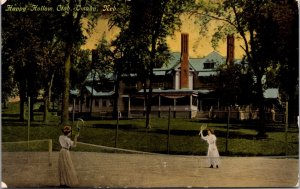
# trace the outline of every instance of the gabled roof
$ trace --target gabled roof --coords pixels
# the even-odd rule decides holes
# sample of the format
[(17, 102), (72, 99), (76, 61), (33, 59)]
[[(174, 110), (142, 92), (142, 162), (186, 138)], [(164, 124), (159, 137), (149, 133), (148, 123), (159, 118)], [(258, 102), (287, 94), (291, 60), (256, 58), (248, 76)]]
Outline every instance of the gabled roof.
[[(180, 69), (181, 65), (181, 64), (180, 60), (172, 69), (176, 69), (174, 70), (179, 69)], [(192, 64), (191, 63), (189, 59), (189, 68), (195, 71), (196, 71), (196, 70)]]
[(159, 76), (164, 76), (165, 75), (167, 70), (163, 70), (159, 68), (154, 68), (153, 71), (154, 75)]
[(80, 90), (76, 89), (72, 90), (71, 88), (70, 93), (72, 95), (78, 96), (80, 94)]
[(277, 88), (269, 88), (265, 90), (264, 93), (264, 97), (270, 99), (275, 99), (279, 98), (279, 89)]
[[(101, 97), (108, 96), (112, 96), (114, 93), (114, 91), (110, 91), (106, 92), (99, 91), (99, 92), (94, 89), (93, 89), (92, 91), (92, 87), (90, 86), (85, 86), (85, 87), (89, 93), (91, 93), (94, 97), (95, 96)], [(93, 94), (92, 94), (92, 92), (93, 90)]]
[[(206, 72), (215, 72), (216, 68), (215, 70), (216, 67), (217, 66), (224, 63), (226, 60), (226, 58), (220, 55), (217, 51), (214, 51), (212, 52), (206, 56), (202, 58), (194, 58), (190, 59), (190, 64), (192, 64), (196, 71), (201, 72), (201, 71)], [(207, 63), (216, 63), (216, 65), (214, 68), (210, 69), (204, 69), (204, 64)]]
[(160, 68), (157, 69), (168, 70), (169, 70), (173, 68), (179, 63), (180, 63), (181, 53), (179, 52), (175, 52), (171, 54), (171, 57), (169, 62), (165, 64)]
[[(206, 56), (201, 58), (189, 58), (189, 62), (190, 68), (197, 72), (199, 72), (198, 76), (205, 76), (216, 75), (216, 67), (221, 64), (225, 63), (226, 59), (224, 56), (220, 55), (217, 51), (214, 51), (212, 52)], [(168, 71), (179, 68), (180, 66), (180, 59), (181, 53), (177, 52), (173, 53), (172, 52), (172, 56), (168, 64), (164, 64), (161, 68), (157, 68), (154, 70), (155, 74), (156, 75), (160, 75)], [(204, 69), (204, 64), (206, 63), (216, 63), (215, 67), (211, 69)]]
[(98, 70), (93, 69), (93, 70), (90, 71), (86, 78), (86, 81), (90, 82), (93, 81), (93, 77), (95, 81), (100, 80), (104, 78), (110, 80), (114, 80), (114, 76), (113, 73), (104, 73)]
[[(212, 76), (217, 74), (216, 69), (220, 64), (224, 64), (226, 60), (226, 57), (222, 56), (219, 52), (215, 51), (213, 51), (206, 56), (201, 58), (189, 58), (189, 63), (190, 69), (191, 69), (197, 72), (199, 77), (203, 77)], [(180, 66), (181, 53), (179, 52), (175, 52), (171, 54), (171, 56), (170, 60), (160, 68), (154, 68), (153, 73), (154, 71), (154, 75), (159, 76), (163, 76), (170, 72), (172, 70), (179, 68)], [(86, 81), (92, 81), (94, 76), (96, 81), (104, 78), (113, 81), (115, 77), (113, 73), (103, 73), (99, 71), (92, 70), (88, 75), (86, 78)], [(208, 68), (204, 69), (205, 62), (206, 63), (215, 63), (215, 64), (214, 68)], [(241, 63), (241, 60), (240, 60), (235, 59), (235, 63)], [(131, 76), (136, 76), (135, 74), (131, 74)]]
[(210, 53), (205, 57), (203, 58), (205, 58), (207, 62), (212, 62), (212, 61), (216, 63), (221, 64), (225, 62), (226, 61), (226, 57), (224, 57), (217, 52), (218, 51), (214, 51)]
[(198, 72), (198, 77), (203, 77), (216, 76), (217, 74), (217, 72), (215, 71), (200, 71), (202, 72)]

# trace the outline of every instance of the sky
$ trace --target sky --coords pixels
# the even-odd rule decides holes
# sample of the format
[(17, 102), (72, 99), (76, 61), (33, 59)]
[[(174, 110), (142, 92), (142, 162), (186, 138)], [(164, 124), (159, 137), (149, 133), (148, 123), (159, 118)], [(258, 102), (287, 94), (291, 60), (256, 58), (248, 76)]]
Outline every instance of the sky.
[[(177, 31), (174, 35), (167, 38), (167, 42), (170, 48), (171, 52), (180, 52), (181, 46), (180, 48), (181, 40), (181, 33), (189, 33), (189, 55), (194, 58), (201, 57), (208, 55), (210, 52), (214, 51), (210, 42), (212, 31), (206, 37), (199, 35), (199, 27), (194, 22), (194, 18), (189, 18), (186, 16), (182, 16), (182, 22), (181, 31)], [(111, 40), (115, 38), (119, 30), (116, 28), (109, 29), (108, 24), (108, 20), (106, 19), (100, 18), (97, 23), (97, 24), (92, 33), (88, 38), (85, 45), (81, 47), (84, 49), (95, 49), (97, 44), (104, 34), (107, 40)], [(241, 47), (242, 42), (235, 39), (235, 58), (242, 58), (243, 54), (243, 51)], [(226, 56), (226, 41), (221, 41), (216, 51), (220, 53), (221, 55)]]

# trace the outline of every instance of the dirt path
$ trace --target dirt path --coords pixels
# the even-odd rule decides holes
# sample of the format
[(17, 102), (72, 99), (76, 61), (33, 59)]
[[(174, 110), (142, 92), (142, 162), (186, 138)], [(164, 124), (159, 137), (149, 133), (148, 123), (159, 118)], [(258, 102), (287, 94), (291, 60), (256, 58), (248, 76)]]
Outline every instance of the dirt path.
[[(221, 164), (219, 169), (215, 169), (208, 168), (207, 159), (202, 156), (155, 155), (119, 154), (97, 153), (71, 152), (80, 182), (80, 187), (183, 187), (293, 187), (297, 186), (299, 169), (298, 159), (291, 158), (265, 157), (221, 157)], [(58, 187), (57, 162), (58, 156), (58, 152), (53, 152), (51, 158), (52, 166), (49, 166), (49, 157), (47, 153), (38, 152), (34, 153), (20, 153), (2, 152), (2, 180), (10, 187)]]

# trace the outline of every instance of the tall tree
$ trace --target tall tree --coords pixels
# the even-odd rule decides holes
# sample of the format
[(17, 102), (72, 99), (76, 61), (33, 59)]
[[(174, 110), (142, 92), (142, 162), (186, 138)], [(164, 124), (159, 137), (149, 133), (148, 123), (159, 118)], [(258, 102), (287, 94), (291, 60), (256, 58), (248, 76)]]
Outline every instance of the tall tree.
[[(42, 49), (42, 41), (47, 40), (46, 33), (41, 32), (42, 26), (42, 22), (45, 21), (45, 17), (42, 13), (24, 12), (25, 13), (17, 12), (12, 12), (6, 7), (10, 5), (7, 3), (1, 6), (3, 12), (2, 17), (2, 34), (3, 44), (2, 42), (3, 62), (4, 68), (6, 68), (13, 74), (6, 75), (4, 85), (5, 85), (4, 89), (9, 91), (4, 92), (10, 94), (9, 90), (14, 92), (14, 88), (5, 86), (11, 84), (8, 82), (12, 81), (16, 83), (17, 88), (20, 98), (20, 120), (24, 120), (24, 104), (28, 96), (30, 96), (32, 100), (31, 106), (34, 102), (42, 85), (42, 79), (39, 73), (42, 63), (43, 52)], [(19, 6), (23, 6), (28, 5), (28, 2), (16, 2), (12, 1), (8, 3), (15, 3)], [(29, 108), (32, 112), (33, 105)], [(32, 114), (31, 115), (33, 120)]]
[(292, 0), (285, 1), (274, 1), (274, 5), (272, 8), (272, 18), (273, 22), (270, 22), (271, 26), (265, 25), (268, 27), (274, 32), (271, 32), (278, 35), (271, 35), (266, 33), (260, 32), (260, 39), (266, 39), (268, 36), (273, 43), (267, 47), (267, 50), (275, 52), (270, 54), (271, 60), (275, 63), (271, 66), (275, 69), (276, 76), (282, 96), (281, 100), (289, 102), (289, 121), (295, 123), (297, 122), (297, 117), (299, 114), (299, 89), (298, 91), (299, 85), (299, 42), (299, 8), (296, 1)]
[[(58, 25), (58, 38), (65, 43), (65, 47), (64, 66), (63, 94), (62, 103), (62, 110), (61, 123), (68, 123), (69, 119), (69, 113), (68, 109), (69, 105), (70, 81), (70, 70), (72, 65), (71, 62), (71, 58), (74, 48), (77, 49), (82, 45), (85, 39), (83, 34), (83, 30), (87, 29), (88, 32), (94, 26), (97, 19), (102, 13), (102, 7), (104, 3), (103, 1), (88, 1), (84, 0), (78, 1), (66, 0), (62, 2), (60, 1), (52, 1), (53, 7), (57, 7), (62, 6), (67, 7), (66, 11), (58, 12), (57, 11), (57, 15), (63, 20)], [(82, 23), (83, 19), (86, 19), (88, 27), (84, 28)]]
[[(279, 45), (282, 42), (286, 40), (277, 32), (280, 25), (279, 20), (275, 19), (279, 12), (273, 11), (276, 10), (288, 13), (281, 18), (287, 23), (294, 19), (295, 11), (295, 1), (283, 1), (263, 0), (259, 1), (243, 0), (226, 0), (222, 1), (198, 1), (199, 9), (195, 12), (199, 17), (200, 26), (204, 26), (204, 31), (212, 20), (217, 21), (217, 26), (212, 40), (214, 47), (219, 40), (229, 34), (236, 33), (240, 36), (243, 42), (243, 46), (241, 46), (245, 53), (245, 58), (249, 65), (253, 71), (256, 80), (255, 85), (255, 91), (257, 94), (257, 103), (259, 107), (259, 126), (258, 135), (265, 136), (265, 131), (264, 120), (265, 116), (264, 105), (264, 98), (263, 94), (265, 86), (264, 85), (262, 79), (266, 72), (267, 68), (275, 64), (282, 64), (278, 58), (275, 58), (276, 50), (283, 48), (290, 52), (291, 50)], [(284, 53), (283, 57), (288, 57), (288, 55)], [(295, 46), (292, 51), (296, 51)]]
[[(103, 35), (96, 48), (92, 52), (92, 61), (90, 69), (91, 77), (92, 77), (91, 90), (92, 90), (91, 95), (90, 102), (86, 102), (86, 103), (90, 103), (90, 116), (92, 115), (92, 111), (93, 105), (92, 107), (93, 101), (93, 90), (94, 92), (96, 86), (94, 85), (97, 79), (98, 83), (107, 79), (109, 75), (113, 73), (113, 56), (112, 52), (110, 48), (110, 44), (108, 42), (105, 37), (105, 35)], [(102, 86), (105, 91), (105, 86)]]
[[(70, 82), (70, 77), (71, 55), (74, 49), (78, 49), (85, 39), (83, 32), (84, 28), (88, 31), (93, 27), (97, 19), (102, 13), (102, 5), (106, 2), (102, 1), (66, 1), (55, 0), (42, 2), (38, 0), (20, 1), (10, 0), (2, 6), (3, 30), (2, 35), (5, 40), (2, 45), (7, 58), (5, 62), (12, 65), (13, 71), (15, 76), (14, 80), (18, 83), (18, 91), (21, 99), (20, 108), (20, 118), (24, 119), (24, 103), (27, 96), (36, 97), (40, 89), (45, 89), (46, 99), (50, 98), (52, 88), (64, 90), (62, 122), (68, 122), (68, 110)], [(17, 12), (9, 11), (9, 6), (27, 7), (26, 12)], [(61, 77), (62, 75), (65, 76), (63, 88), (52, 86), (56, 82), (52, 82), (61, 80), (57, 76)], [(61, 75), (59, 63), (61, 63), (61, 52), (64, 52), (64, 73)], [(33, 8), (37, 6), (43, 6), (52, 9), (49, 11), (37, 11)], [(84, 18), (87, 26), (83, 28), (83, 22)]]
[[(122, 47), (125, 50), (123, 55), (125, 59), (123, 63), (129, 63), (128, 67), (133, 68), (136, 72), (144, 86), (144, 96), (146, 104), (146, 127), (150, 129), (150, 121), (152, 94), (152, 87), (154, 75), (153, 73), (153, 69), (164, 63), (169, 57), (168, 49), (165, 41), (167, 36), (172, 35), (176, 29), (179, 29), (181, 24), (180, 15), (184, 13), (193, 1), (165, 0), (153, 0), (147, 1), (135, 0), (131, 2), (130, 6), (125, 5), (124, 7), (129, 9), (129, 16), (126, 11), (121, 11), (116, 13), (111, 22), (122, 27), (121, 35), (127, 36), (119, 39), (124, 39), (125, 44), (122, 41)], [(124, 17), (121, 16), (123, 13), (128, 20), (124, 20)]]
[(253, 91), (254, 86), (253, 75), (251, 71), (247, 67), (242, 64), (238, 64), (230, 65), (222, 64), (218, 69), (218, 74), (215, 80), (215, 84), (216, 88), (215, 92), (217, 96), (221, 101), (222, 105), (228, 106), (237, 104), (238, 105), (249, 105), (254, 101), (255, 97), (254, 90)]
[(62, 110), (61, 123), (64, 124), (69, 122), (69, 103), (70, 83), (70, 78), (71, 60), (71, 56), (73, 52), (73, 48), (77, 46), (78, 44), (78, 40), (79, 42), (82, 37), (81, 24), (80, 22), (82, 18), (83, 12), (78, 12), (74, 11), (74, 10), (77, 5), (84, 7), (86, 2), (85, 0), (82, 1), (77, 4), (77, 2), (71, 0), (69, 1), (65, 1), (67, 7), (69, 7), (69, 11), (61, 15), (63, 16), (65, 21), (65, 25), (62, 25), (62, 31), (66, 32), (61, 36), (63, 36), (65, 44), (64, 70), (64, 86), (62, 102)]

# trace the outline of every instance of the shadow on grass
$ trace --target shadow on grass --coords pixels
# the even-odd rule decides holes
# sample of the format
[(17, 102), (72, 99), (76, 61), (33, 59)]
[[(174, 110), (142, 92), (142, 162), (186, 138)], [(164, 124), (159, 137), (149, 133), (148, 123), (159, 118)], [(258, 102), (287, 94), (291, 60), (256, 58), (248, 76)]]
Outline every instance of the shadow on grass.
[[(27, 127), (28, 125), (27, 121), (15, 121), (3, 122), (2, 120), (2, 125), (3, 127), (7, 126), (18, 127)], [(46, 125), (50, 125), (48, 124), (46, 124), (39, 122), (31, 122), (30, 125), (30, 127), (41, 127)], [(53, 125), (52, 123), (51, 125)]]
[[(6, 126), (10, 126), (14, 127), (21, 126), (27, 127), (28, 125), (28, 121), (26, 120), (22, 120), (22, 121), (18, 118), (19, 119), (6, 118), (2, 118), (2, 121), (1, 126), (5, 127)], [(57, 126), (59, 125), (55, 122), (49, 121), (46, 123), (42, 122), (44, 121), (36, 120), (36, 121), (34, 120), (30, 122), (30, 127), (36, 127), (48, 125), (49, 126)]]
[[(94, 129), (95, 128), (110, 129), (114, 129), (116, 128), (116, 124), (93, 124)], [(119, 127), (119, 129), (128, 130), (132, 130), (137, 131), (135, 130), (141, 129), (131, 124), (120, 124)]]
[(15, 118), (19, 118), (19, 114), (8, 114), (4, 113), (1, 115), (3, 119), (3, 117)]
[[(174, 129), (169, 131), (171, 135), (182, 136), (198, 136), (199, 132), (198, 130), (178, 130)], [(239, 138), (253, 140), (251, 139), (256, 139), (256, 134), (247, 134), (237, 131), (230, 131), (229, 134), (229, 138), (235, 139), (234, 138), (238, 139)], [(128, 132), (146, 132), (146, 128), (139, 128), (131, 124), (123, 124), (118, 126), (120, 130), (125, 130)], [(116, 129), (116, 124), (94, 124), (93, 127), (96, 128), (109, 129), (113, 130)], [(151, 129), (147, 131), (149, 133), (161, 134), (166, 135), (168, 134), (168, 130), (160, 129)], [(220, 130), (216, 132), (216, 136), (219, 137), (226, 138), (227, 134), (227, 132), (225, 131), (220, 131)], [(203, 134), (206, 135), (206, 133)]]

